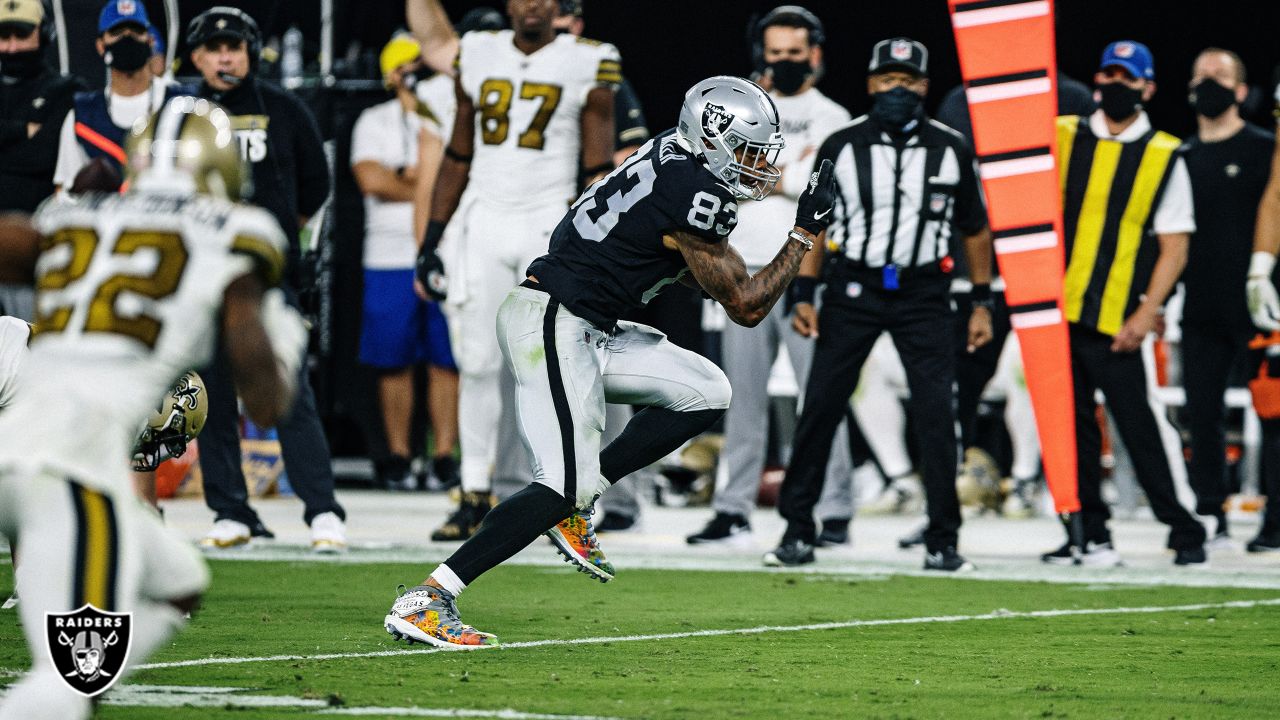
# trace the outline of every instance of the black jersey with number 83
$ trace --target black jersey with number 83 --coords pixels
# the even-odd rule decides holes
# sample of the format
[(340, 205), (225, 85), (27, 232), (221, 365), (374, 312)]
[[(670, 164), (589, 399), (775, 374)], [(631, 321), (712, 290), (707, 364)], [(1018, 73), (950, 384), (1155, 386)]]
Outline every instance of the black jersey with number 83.
[(646, 143), (611, 174), (587, 188), (553, 232), (548, 253), (534, 261), (527, 270), (543, 288), (568, 309), (602, 329), (611, 329), (625, 311), (648, 303), (659, 292), (689, 270), (680, 252), (663, 246), (663, 235), (679, 232), (695, 235), (707, 242), (726, 242), (737, 222), (737, 197), (708, 171), (699, 159), (679, 144), (675, 130), (668, 130)]

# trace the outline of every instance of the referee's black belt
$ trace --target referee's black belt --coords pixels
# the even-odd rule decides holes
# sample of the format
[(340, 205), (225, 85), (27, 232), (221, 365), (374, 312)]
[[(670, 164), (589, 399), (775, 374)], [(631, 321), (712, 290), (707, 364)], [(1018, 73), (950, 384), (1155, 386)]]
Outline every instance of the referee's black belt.
[(886, 287), (886, 270), (884, 266), (872, 267), (860, 262), (839, 258), (830, 263), (824, 274), (824, 279), (828, 284), (856, 282), (866, 286), (884, 289), (899, 289), (903, 287), (941, 281), (948, 281), (953, 264), (949, 257), (942, 260), (909, 267), (896, 267), (893, 273), (897, 277), (898, 288)]

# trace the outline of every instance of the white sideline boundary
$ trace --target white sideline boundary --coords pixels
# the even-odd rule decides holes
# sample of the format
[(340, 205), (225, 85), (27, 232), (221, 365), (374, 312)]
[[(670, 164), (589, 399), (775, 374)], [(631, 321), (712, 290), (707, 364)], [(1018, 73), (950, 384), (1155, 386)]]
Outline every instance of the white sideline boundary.
[[(773, 573), (880, 578), (898, 576), (979, 581), (1038, 582), (1048, 583), (1150, 587), (1155, 586), (1280, 590), (1280, 568), (1270, 556), (1244, 559), (1257, 561), (1247, 568), (1214, 568), (1212, 555), (1208, 567), (1180, 568), (1162, 562), (1159, 568), (1125, 566), (1114, 568), (1093, 568), (1045, 565), (1036, 559), (978, 559), (978, 571), (946, 574), (921, 569), (916, 552), (904, 553), (902, 562), (874, 562), (833, 555), (820, 555), (817, 564), (795, 568), (764, 568), (757, 553), (734, 553), (715, 548), (691, 555), (682, 551), (651, 553), (627, 549), (609, 553), (620, 571), (641, 570)], [(420, 564), (424, 573), (456, 550), (456, 544), (353, 545), (347, 553), (336, 555), (313, 554), (309, 546), (274, 543), (263, 543), (242, 548), (204, 552), (208, 560), (240, 562), (315, 562), (341, 564)], [(534, 545), (503, 564), (567, 570), (561, 559), (548, 548)]]
[[(1232, 601), (1164, 606), (1153, 606), (1015, 611), (1000, 609), (984, 614), (933, 616), (846, 621), (786, 626), (763, 626), (640, 635), (590, 637), (571, 639), (552, 639), (508, 643), (496, 646), (480, 646), (474, 650), (508, 650), (545, 647), (673, 640), (677, 639), (833, 630), (854, 628), (1031, 618), (1073, 617), (1078, 616), (1144, 614), (1229, 609), (1245, 609), (1280, 606), (1280, 598)], [(137, 670), (154, 670), (189, 667), (254, 663), (336, 660), (435, 654), (441, 652), (463, 652), (467, 651), (433, 647), (429, 648), (311, 655), (289, 655), (207, 658), (139, 665)]]

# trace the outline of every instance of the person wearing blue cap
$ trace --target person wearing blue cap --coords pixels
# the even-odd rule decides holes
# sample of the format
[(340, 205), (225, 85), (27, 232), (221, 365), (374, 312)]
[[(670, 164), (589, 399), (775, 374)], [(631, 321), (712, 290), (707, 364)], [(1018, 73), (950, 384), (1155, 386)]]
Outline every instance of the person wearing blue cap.
[(1058, 155), (1063, 191), (1064, 240), (1067, 259), (1063, 312), (1068, 320), (1075, 401), (1079, 487), (1084, 547), (1078, 547), (1071, 541), (1041, 557), (1048, 564), (1120, 565), (1107, 524), (1110, 514), (1101, 492), (1101, 434), (1096, 418), (1095, 391), (1101, 390), (1156, 518), (1170, 526), (1168, 541), (1177, 565), (1205, 563), (1205, 528), (1179, 503), (1174, 489), (1173, 464), (1163, 442), (1159, 419), (1164, 411), (1152, 397), (1145, 363), (1162, 309), (1186, 263), (1190, 234), (1196, 231), (1191, 183), (1180, 139), (1154, 129), (1142, 107), (1155, 93), (1154, 61), (1147, 46), (1126, 39), (1106, 46), (1094, 82), (1099, 109), (1089, 116), (1061, 116), (1057, 122)]
[(109, 164), (123, 177), (124, 152), (123, 141), (135, 122), (156, 112), (167, 98), (185, 94), (194, 94), (194, 88), (168, 84), (156, 75), (150, 62), (154, 46), (153, 27), (141, 0), (109, 0), (100, 11), (96, 47), (109, 71), (107, 87), (100, 91), (77, 93), (72, 111), (68, 113), (63, 125), (54, 177), (54, 186), (63, 191), (71, 189), (79, 171), (98, 158)]

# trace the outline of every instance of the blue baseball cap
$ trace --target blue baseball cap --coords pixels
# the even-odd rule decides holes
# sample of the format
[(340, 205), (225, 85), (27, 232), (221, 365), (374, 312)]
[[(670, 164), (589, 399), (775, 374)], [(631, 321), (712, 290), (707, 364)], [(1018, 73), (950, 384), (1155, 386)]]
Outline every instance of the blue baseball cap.
[(1103, 69), (1112, 66), (1119, 66), (1136, 78), (1146, 80), (1154, 80), (1154, 61), (1150, 49), (1143, 44), (1135, 41), (1122, 40), (1111, 43), (1104, 50), (1099, 68)]
[(149, 31), (152, 27), (146, 10), (141, 0), (109, 0), (103, 8), (100, 14), (98, 28), (99, 35), (117, 26), (126, 23), (132, 23), (140, 26)]

